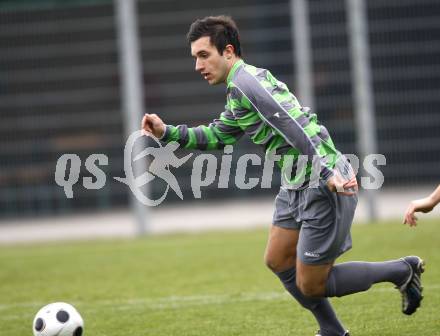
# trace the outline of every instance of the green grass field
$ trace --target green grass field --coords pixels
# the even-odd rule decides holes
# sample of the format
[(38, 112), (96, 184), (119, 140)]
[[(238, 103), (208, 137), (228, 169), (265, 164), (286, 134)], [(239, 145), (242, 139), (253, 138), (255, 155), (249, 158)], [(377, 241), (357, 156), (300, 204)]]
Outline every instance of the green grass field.
[[(285, 293), (279, 281), (265, 268), (262, 259), (267, 233), (266, 229), (248, 232), (222, 232), (194, 235), (164, 236), (133, 240), (64, 243), (26, 246), (0, 247), (0, 335), (15, 336), (31, 335), (32, 318), (40, 307), (50, 302), (63, 301), (75, 304), (86, 322), (85, 336), (134, 336), (149, 335), (153, 336), (278, 335), (313, 335), (317, 328), (311, 316)], [(415, 315), (408, 317), (400, 312), (400, 294), (390, 285), (377, 285), (367, 292), (332, 300), (341, 319), (354, 336), (440, 335), (440, 222), (424, 221), (414, 230), (395, 222), (353, 226), (354, 248), (339, 260), (383, 260), (416, 253), (427, 260), (427, 270), (423, 276), (425, 298), (421, 308)]]

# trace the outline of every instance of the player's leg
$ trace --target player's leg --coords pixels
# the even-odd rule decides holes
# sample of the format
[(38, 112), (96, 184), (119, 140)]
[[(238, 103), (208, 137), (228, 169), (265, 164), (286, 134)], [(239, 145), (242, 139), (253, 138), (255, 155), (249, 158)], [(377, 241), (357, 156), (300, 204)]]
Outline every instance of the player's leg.
[(270, 230), (267, 244), (264, 259), (266, 266), (274, 272), (282, 272), (296, 266), (296, 250), (299, 234), (299, 229), (290, 229), (282, 227), (273, 224)]
[(422, 298), (421, 274), (424, 270), (424, 263), (422, 259), (416, 256), (408, 256), (401, 259), (381, 262), (349, 262), (336, 265), (330, 270), (325, 290), (325, 297), (332, 297), (337, 296), (339, 297), (355, 293), (368, 290), (373, 284), (383, 282), (392, 282), (402, 294), (402, 312), (410, 316), (420, 305)]
[(382, 262), (348, 262), (335, 265), (309, 265), (299, 261), (297, 262), (298, 275), (297, 284), (303, 294), (312, 297), (332, 297), (336, 296), (339, 297), (359, 292), (368, 290), (373, 284), (383, 282), (390, 282), (397, 286), (401, 286), (410, 277), (410, 266), (402, 259)]
[(330, 272), (334, 263), (319, 265), (314, 265), (306, 264), (302, 262), (298, 259), (296, 264), (298, 276), (297, 277), (297, 285), (300, 289), (303, 294), (309, 297), (325, 297), (325, 291), (329, 272)]
[(288, 191), (281, 189), (275, 203), (274, 224), (271, 228), (265, 255), (265, 263), (280, 279), (287, 291), (305, 308), (311, 311), (315, 317), (320, 327), (323, 336), (331, 335), (339, 336), (344, 334), (344, 329), (339, 321), (328, 300), (324, 298), (309, 298), (304, 296), (298, 288), (296, 284), (296, 252), (299, 233), (299, 224), (292, 218), (292, 209), (290, 208), (289, 193)]
[(351, 246), (350, 229), (357, 201), (356, 197), (340, 195), (332, 192), (326, 188), (325, 184), (321, 184), (319, 188), (306, 190), (303, 193), (303, 198), (309, 203), (299, 215), (303, 221), (298, 244), (297, 283), (303, 294), (314, 297), (327, 297), (342, 296), (367, 290), (375, 283), (384, 282), (390, 282), (397, 286), (403, 295), (403, 313), (412, 314), (420, 304), (422, 297), (421, 292), (420, 275), (423, 271), (423, 261), (417, 257), (406, 257), (401, 259), (382, 262), (349, 262), (332, 266), (334, 260)]
[(327, 298), (313, 298), (304, 296), (298, 288), (296, 282), (296, 247), (299, 235), (299, 231), (294, 229), (287, 229), (273, 225), (270, 232), (265, 255), (265, 263), (279, 278), (288, 292), (305, 308), (311, 311), (318, 323), (322, 336), (337, 336), (344, 335), (345, 330), (341, 323), (338, 319)]
[(422, 298), (421, 274), (424, 270), (424, 262), (418, 256), (410, 256), (395, 260), (380, 262), (348, 262), (335, 265), (307, 265), (298, 260), (297, 265), (298, 275), (297, 280), (297, 284), (303, 294), (310, 297), (339, 297), (368, 290), (373, 284), (383, 282), (391, 282), (398, 288), (402, 295), (402, 309), (403, 313), (410, 315), (415, 312), (420, 305)]

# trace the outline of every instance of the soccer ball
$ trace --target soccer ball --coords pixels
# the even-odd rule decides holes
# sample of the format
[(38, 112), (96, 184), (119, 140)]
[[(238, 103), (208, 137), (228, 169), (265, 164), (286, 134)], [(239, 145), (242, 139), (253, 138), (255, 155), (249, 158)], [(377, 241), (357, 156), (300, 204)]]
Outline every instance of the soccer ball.
[(37, 312), (33, 321), (33, 332), (34, 336), (82, 336), (84, 327), (83, 319), (78, 312), (72, 305), (62, 302), (57, 302), (46, 305)]

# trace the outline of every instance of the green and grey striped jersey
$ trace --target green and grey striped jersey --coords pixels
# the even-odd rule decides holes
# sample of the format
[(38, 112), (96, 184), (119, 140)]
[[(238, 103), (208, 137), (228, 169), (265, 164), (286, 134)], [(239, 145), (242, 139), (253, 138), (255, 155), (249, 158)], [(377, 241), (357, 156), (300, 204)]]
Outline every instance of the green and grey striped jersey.
[[(161, 141), (165, 142), (176, 141), (184, 148), (206, 150), (221, 149), (226, 145), (233, 145), (245, 132), (255, 144), (263, 146), (267, 154), (279, 154), (281, 158), (278, 163), (284, 173), (289, 161), (289, 181), (294, 184), (304, 185), (310, 178), (312, 168), (318, 164), (320, 178), (326, 180), (333, 174), (332, 170), (339, 155), (327, 130), (324, 126), (320, 125), (315, 114), (310, 113), (307, 108), (302, 108), (295, 96), (290, 92), (285, 84), (277, 80), (268, 70), (254, 67), (239, 59), (232, 68), (227, 79), (227, 103), (219, 118), (215, 120), (207, 126), (189, 127), (185, 125), (173, 126), (168, 124)], [(298, 161), (301, 155), (307, 158), (307, 162), (299, 167)]]

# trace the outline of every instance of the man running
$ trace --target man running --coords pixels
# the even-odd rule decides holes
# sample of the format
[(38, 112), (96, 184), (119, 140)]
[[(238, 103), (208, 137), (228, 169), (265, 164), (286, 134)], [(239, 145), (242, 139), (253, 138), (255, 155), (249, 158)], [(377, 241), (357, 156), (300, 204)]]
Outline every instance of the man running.
[[(230, 17), (216, 16), (196, 20), (191, 26), (187, 36), (195, 62), (195, 68), (210, 85), (226, 84), (226, 110), (208, 126), (189, 127), (185, 125), (174, 126), (166, 125), (156, 114), (146, 114), (142, 121), (142, 131), (152, 134), (166, 143), (172, 141), (178, 142), (183, 148), (204, 150), (221, 149), (226, 145), (233, 145), (245, 133), (256, 144), (262, 146), (268, 154), (273, 153), (282, 156), (279, 163), (285, 181), (276, 198), (273, 220), (265, 255), (265, 263), (279, 278), (287, 290), (302, 306), (313, 314), (319, 325), (321, 336), (336, 336), (349, 335), (337, 317), (327, 298), (347, 295), (367, 290), (375, 283), (390, 282), (398, 288), (403, 298), (402, 311), (406, 314), (414, 314), (422, 299), (420, 277), (423, 270), (423, 262), (419, 257), (411, 256), (384, 262), (350, 262), (334, 265), (335, 260), (351, 247), (350, 230), (357, 202), (357, 183), (347, 160), (337, 150), (326, 128), (318, 122), (317, 116), (301, 105), (285, 84), (277, 80), (268, 70), (255, 67), (244, 62), (241, 51), (239, 33), (236, 24)], [(290, 171), (297, 171), (292, 177)]]

